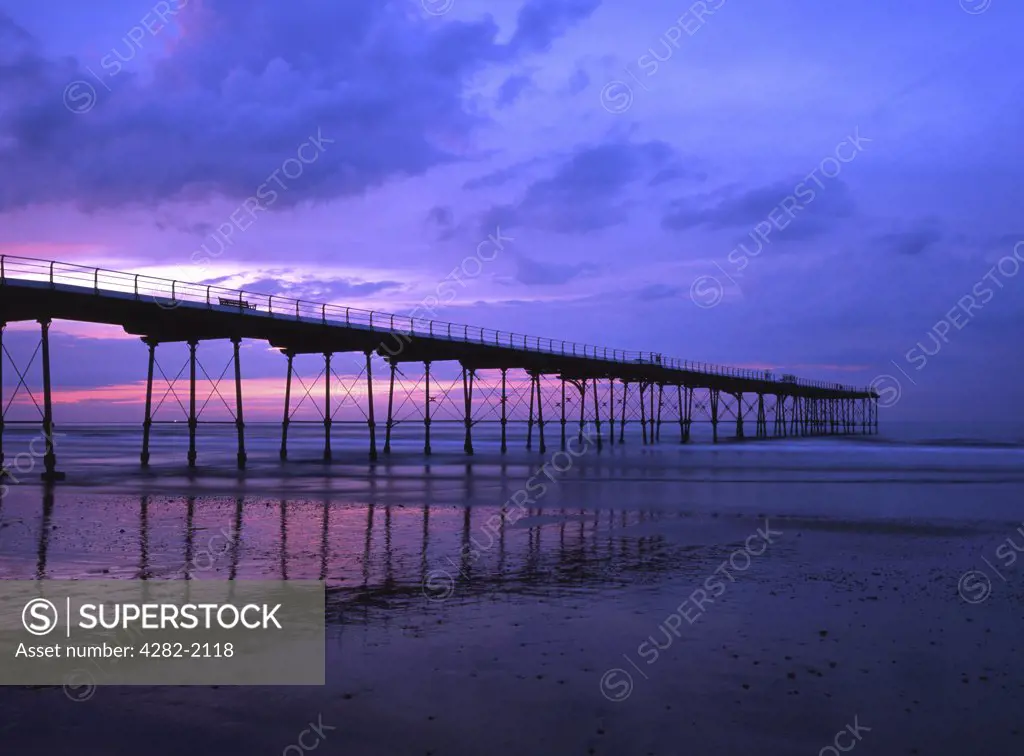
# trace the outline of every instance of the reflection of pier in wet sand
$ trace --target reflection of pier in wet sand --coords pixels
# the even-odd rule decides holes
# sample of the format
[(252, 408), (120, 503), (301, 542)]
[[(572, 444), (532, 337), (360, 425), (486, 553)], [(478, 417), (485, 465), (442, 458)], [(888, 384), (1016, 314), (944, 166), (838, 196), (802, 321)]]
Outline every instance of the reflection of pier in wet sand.
[[(325, 579), (334, 609), (388, 607), (397, 602), (473, 597), (488, 592), (519, 593), (599, 590), (639, 570), (673, 569), (675, 564), (662, 535), (652, 535), (641, 527), (662, 517), (660, 513), (641, 510), (596, 510), (506, 506), (467, 508), (454, 506), (386, 504), (343, 505), (311, 501), (210, 498), (182, 497), (144, 496), (115, 502), (116, 514), (106, 518), (113, 533), (93, 533), (76, 508), (55, 506), (53, 493), (44, 491), (42, 508), (31, 514), (23, 504), (17, 514), (18, 525), (0, 531), (6, 553), (36, 553), (34, 571), (26, 561), (22, 574), (7, 577), (50, 579), (105, 577), (153, 579)], [(124, 564), (112, 564), (106, 551), (114, 541)], [(72, 532), (75, 527), (88, 531), (83, 538)], [(56, 541), (55, 533), (74, 541)]]

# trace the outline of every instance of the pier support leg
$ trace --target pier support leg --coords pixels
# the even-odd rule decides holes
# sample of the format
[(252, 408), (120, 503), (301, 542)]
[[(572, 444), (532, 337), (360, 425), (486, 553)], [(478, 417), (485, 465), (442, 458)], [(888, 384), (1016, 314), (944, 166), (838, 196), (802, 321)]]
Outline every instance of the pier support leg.
[(473, 455), (472, 434), (472, 399), (473, 379), (474, 371), (470, 369), (468, 370), (463, 364), (462, 373), (464, 396), (464, 419), (465, 429), (464, 450), (466, 454)]
[(719, 390), (713, 388), (710, 392), (711, 418), (713, 434), (713, 443), (718, 443), (718, 420), (719, 394)]
[(681, 385), (677, 384), (677, 400), (679, 416), (680, 444), (685, 443), (684, 414), (683, 390)]
[(501, 428), (501, 446), (500, 450), (502, 454), (507, 453), (507, 439), (506, 435), (507, 423), (507, 393), (506, 388), (507, 372), (507, 368), (501, 368), (501, 418), (500, 422)]
[(4, 411), (6, 408), (3, 402), (3, 333), (8, 324), (0, 322), (0, 480), (3, 480), (7, 475), (7, 469), (4, 465), (3, 446), (3, 424), (6, 414)]
[(544, 432), (543, 409), (541, 390), (541, 380), (542, 376), (539, 373), (536, 378), (537, 386), (536, 385), (537, 399), (538, 420), (539, 440), (539, 450), (541, 454), (545, 453), (546, 449)]
[(287, 372), (283, 419), (282, 426), (282, 435), (279, 456), (282, 461), (287, 460), (287, 442), (288, 428), (290, 420), (290, 399), (293, 369), (293, 362), (294, 354), (287, 352)]
[(5, 459), (3, 449), (3, 438), (5, 415), (5, 405), (3, 399), (3, 363), (4, 359), (3, 344), (3, 336), (6, 326), (6, 322), (0, 322), (0, 481), (4, 480), (7, 476), (6, 468), (4, 463)]
[(567, 443), (566, 434), (566, 426), (567, 422), (566, 413), (566, 381), (563, 376), (560, 380), (561, 385), (560, 422), (560, 449), (565, 452)]
[(383, 453), (387, 455), (391, 453), (391, 439), (393, 423), (393, 409), (394, 389), (396, 366), (394, 362), (389, 362), (390, 373), (387, 417), (385, 431), (385, 441), (383, 449)]
[(595, 432), (598, 452), (602, 450), (602, 446), (601, 424), (598, 394), (598, 382), (596, 378), (591, 381), (595, 418)]
[(240, 338), (232, 338), (235, 381), (236, 415), (237, 445), (237, 465), (240, 470), (246, 466), (247, 456), (245, 447), (243, 405), (240, 360)]
[(663, 395), (664, 385), (659, 383), (658, 390), (657, 423), (656, 426), (656, 434), (652, 433), (656, 441), (660, 442), (660, 434), (662, 423), (662, 415)]
[(578, 444), (582, 445), (585, 420), (586, 388), (588, 382), (584, 379), (579, 385), (580, 397), (580, 406), (578, 432)]
[(188, 425), (189, 429), (189, 447), (187, 457), (188, 466), (193, 469), (196, 465), (197, 454), (196, 449), (196, 436), (198, 420), (196, 410), (196, 353), (198, 342), (193, 340), (188, 342), (190, 370), (190, 397)]
[(424, 449), (424, 455), (431, 455), (431, 447), (430, 428), (431, 424), (430, 405), (431, 401), (430, 394), (430, 361), (424, 362), (425, 370), (425, 392), (424, 415), (425, 442)]
[(152, 423), (152, 400), (156, 342), (144, 340), (148, 347), (148, 358), (147, 381), (143, 431), (142, 450), (140, 456), (140, 462), (143, 467), (148, 466), (150, 458), (149, 448)]
[(767, 437), (767, 427), (764, 403), (764, 395), (761, 393), (758, 394), (758, 415), (756, 433), (757, 438), (763, 438)]
[(621, 446), (624, 442), (624, 433), (626, 422), (626, 410), (628, 394), (628, 389), (629, 383), (624, 380), (623, 385), (622, 407), (620, 425), (619, 443)]
[(615, 439), (615, 434), (614, 423), (615, 415), (614, 411), (615, 407), (615, 394), (614, 389), (615, 383), (614, 379), (609, 379), (609, 427), (610, 431), (609, 440), (609, 445), (614, 447)]
[(43, 430), (45, 438), (44, 471), (41, 475), (42, 480), (50, 482), (64, 479), (64, 474), (56, 471), (56, 460), (53, 443), (52, 383), (51, 377), (48, 334), (51, 321), (47, 318), (39, 321), (41, 328), (41, 347), (44, 399)]
[(649, 388), (649, 385), (642, 382), (640, 382), (640, 398), (641, 416), (642, 438), (642, 445), (647, 445), (647, 426), (646, 413), (645, 388)]
[(530, 401), (529, 410), (528, 429), (526, 445), (527, 450), (532, 450), (532, 442), (534, 419), (534, 397), (537, 380), (535, 375), (530, 374)]
[(743, 393), (732, 394), (736, 400), (736, 436), (739, 440), (744, 438), (744, 426), (743, 422), (744, 416)]
[(692, 418), (693, 394), (694, 390), (693, 387), (686, 387), (686, 394), (685, 427), (685, 432), (684, 436), (685, 442), (689, 443), (691, 436)]
[(375, 462), (378, 458), (376, 443), (376, 432), (374, 408), (372, 369), (372, 351), (365, 351), (367, 382), (368, 404), (369, 453), (369, 459)]
[(329, 462), (332, 460), (331, 437), (332, 416), (331, 397), (331, 377), (332, 373), (331, 366), (332, 353), (324, 353), (325, 367), (325, 395), (324, 418), (324, 439), (323, 462)]

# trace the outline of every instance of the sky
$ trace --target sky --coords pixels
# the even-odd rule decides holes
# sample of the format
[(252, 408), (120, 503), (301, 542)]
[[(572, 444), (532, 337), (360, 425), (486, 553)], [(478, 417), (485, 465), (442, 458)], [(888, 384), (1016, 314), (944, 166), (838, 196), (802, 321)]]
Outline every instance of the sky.
[[(899, 3), (822, 3), (816, 0), (705, 0), (701, 2), (578, 0), (290, 0), (0, 1), (0, 253), (101, 267), (444, 320), (878, 388), (887, 418), (954, 421), (1021, 419), (1024, 304), (1022, 190), (1024, 102), (1018, 41), (1024, 7), (1008, 0), (904, 0)], [(146, 347), (116, 328), (58, 321), (53, 327), (53, 358), (59, 419), (140, 421)], [(271, 419), (283, 386), (284, 358), (264, 344), (246, 343), (243, 362), (258, 419)], [(4, 339), (14, 363), (24, 368), (39, 337), (34, 324), (10, 324)], [(202, 345), (211, 365), (227, 359), (229, 344)], [(8, 397), (18, 377), (3, 371)], [(166, 346), (169, 364), (185, 358)]]

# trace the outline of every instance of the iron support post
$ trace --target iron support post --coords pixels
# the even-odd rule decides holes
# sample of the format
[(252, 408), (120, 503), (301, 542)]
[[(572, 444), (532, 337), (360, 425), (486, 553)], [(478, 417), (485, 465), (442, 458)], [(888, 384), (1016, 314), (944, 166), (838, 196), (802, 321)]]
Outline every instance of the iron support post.
[(391, 440), (393, 421), (393, 409), (394, 389), (396, 366), (394, 362), (389, 361), (390, 373), (387, 417), (385, 431), (385, 440), (383, 449), (383, 453), (387, 455), (391, 453)]
[(244, 436), (244, 424), (240, 356), (240, 338), (232, 338), (233, 348), (235, 383), (236, 413), (237, 447), (237, 465), (239, 469), (245, 468), (247, 459)]
[(330, 462), (332, 459), (331, 436), (332, 417), (331, 396), (331, 379), (332, 371), (331, 367), (332, 353), (326, 352), (323, 355), (325, 363), (325, 373), (324, 422), (324, 439), (323, 462)]
[(148, 466), (150, 459), (150, 439), (152, 424), (152, 400), (156, 342), (143, 339), (148, 347), (148, 360), (147, 379), (142, 446), (140, 457), (140, 462), (143, 467)]
[(424, 450), (425, 455), (431, 455), (431, 443), (430, 430), (431, 424), (430, 405), (431, 401), (430, 392), (430, 361), (424, 362), (425, 370), (425, 393), (424, 416), (424, 429), (425, 433)]
[(188, 341), (189, 355), (190, 377), (190, 397), (188, 425), (189, 429), (189, 447), (187, 456), (188, 466), (193, 469), (196, 465), (197, 454), (196, 449), (196, 436), (198, 421), (196, 409), (196, 352), (199, 341), (192, 340)]
[(45, 439), (44, 471), (41, 475), (42, 480), (50, 482), (64, 479), (64, 474), (56, 471), (56, 460), (53, 441), (52, 382), (51, 377), (49, 345), (49, 330), (51, 322), (48, 318), (39, 320), (41, 327), (41, 345), (44, 399), (43, 428)]
[(376, 431), (374, 409), (372, 367), (372, 351), (368, 349), (365, 353), (367, 379), (368, 413), (367, 421), (369, 432), (369, 460), (376, 461), (378, 457), (376, 445)]
[(293, 370), (293, 353), (287, 351), (287, 373), (284, 406), (284, 412), (282, 426), (282, 435), (279, 456), (282, 461), (287, 460), (287, 444), (288, 428), (290, 420), (290, 399)]

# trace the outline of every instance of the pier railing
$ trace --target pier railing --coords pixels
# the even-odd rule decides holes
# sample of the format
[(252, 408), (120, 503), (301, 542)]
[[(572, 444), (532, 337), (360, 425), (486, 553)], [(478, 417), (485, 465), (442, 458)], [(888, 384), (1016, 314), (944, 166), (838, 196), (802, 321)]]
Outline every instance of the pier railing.
[(53, 261), (4, 255), (0, 259), (0, 286), (11, 280), (44, 282), (53, 287), (66, 286), (91, 290), (98, 296), (115, 294), (128, 295), (139, 301), (147, 300), (168, 309), (184, 304), (204, 306), (215, 311), (235, 311), (247, 315), (321, 322), (326, 325), (356, 326), (387, 334), (398, 334), (473, 343), (526, 351), (625, 363), (653, 365), (696, 373), (843, 391), (871, 391), (832, 382), (815, 381), (761, 371), (667, 357), (659, 353), (625, 350), (434, 320), (253, 292)]

